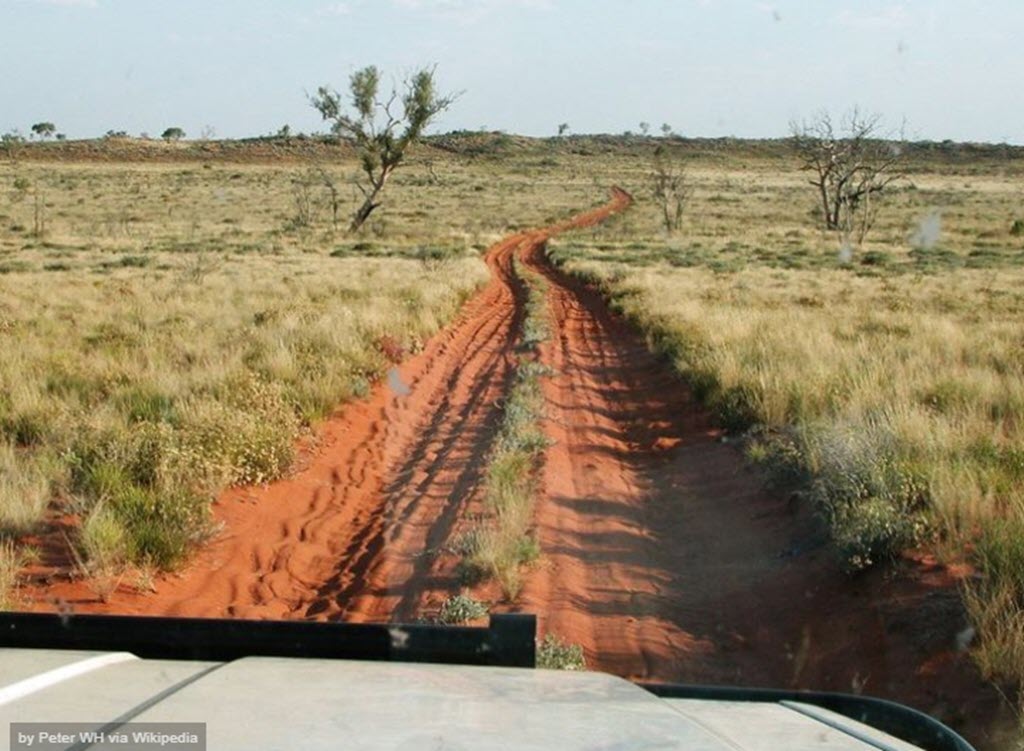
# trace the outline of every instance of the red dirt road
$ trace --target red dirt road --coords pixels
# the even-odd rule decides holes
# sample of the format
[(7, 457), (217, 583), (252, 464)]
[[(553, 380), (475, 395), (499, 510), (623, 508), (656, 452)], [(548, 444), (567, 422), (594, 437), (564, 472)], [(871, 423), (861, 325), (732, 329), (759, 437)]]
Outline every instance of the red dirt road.
[(953, 572), (920, 557), (906, 560), (896, 575), (873, 573), (851, 581), (838, 573), (811, 514), (768, 492), (665, 363), (651, 354), (641, 336), (609, 310), (599, 293), (550, 266), (544, 243), (557, 232), (594, 224), (628, 207), (631, 197), (616, 188), (608, 204), (551, 227), (510, 236), (487, 252), (493, 279), (464, 308), (457, 320), (362, 401), (348, 404), (318, 429), (318, 444), (292, 476), (266, 487), (231, 489), (214, 506), (224, 532), (183, 571), (159, 579), (154, 593), (138, 594), (122, 586), (103, 603), (86, 583), (53, 577), (22, 592), (32, 608), (187, 616), (408, 621), (433, 612), (443, 599), (459, 590), (451, 544), (481, 510), (481, 482), (514, 366), (514, 348), (524, 313), (525, 292), (512, 267), (514, 255), (548, 279), (552, 340), (542, 346), (541, 360), (556, 370), (544, 385), (548, 415), (544, 429), (554, 442), (546, 453), (535, 519), (543, 556), (514, 605), (497, 606), (538, 613), (543, 630), (584, 646), (590, 667), (634, 678), (858, 691), (895, 698), (935, 714), (982, 742), (1000, 700), (978, 680), (967, 655), (954, 649), (956, 634), (964, 628)]

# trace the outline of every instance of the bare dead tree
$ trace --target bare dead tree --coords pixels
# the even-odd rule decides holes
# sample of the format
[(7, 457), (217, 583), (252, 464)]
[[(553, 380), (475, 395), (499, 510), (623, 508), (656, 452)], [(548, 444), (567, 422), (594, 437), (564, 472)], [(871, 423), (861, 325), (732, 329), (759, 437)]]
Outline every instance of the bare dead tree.
[[(337, 180), (328, 170), (320, 160), (314, 157), (304, 171), (296, 173), (291, 180), (295, 213), (286, 223), (287, 228), (294, 230), (310, 229), (315, 225), (322, 210), (326, 207), (331, 213), (331, 227), (334, 232), (338, 231), (339, 215), (342, 204), (341, 189)], [(319, 194), (317, 187), (322, 188), (324, 195)]]
[(435, 90), (433, 68), (423, 68), (404, 80), (401, 94), (394, 88), (386, 99), (380, 98), (380, 72), (375, 66), (369, 66), (353, 73), (349, 82), (349, 99), (351, 110), (345, 106), (341, 94), (325, 85), (319, 88), (311, 103), (331, 125), (332, 132), (353, 142), (358, 153), (364, 180), (357, 183), (364, 200), (351, 219), (350, 231), (357, 231), (381, 203), (380, 195), (392, 174), (402, 161), (409, 146), (420, 139), (425, 129), (439, 113), (449, 108), (458, 95), (439, 95)]
[(662, 221), (667, 232), (671, 234), (680, 229), (686, 204), (692, 192), (683, 169), (672, 161), (664, 147), (660, 145), (655, 149), (652, 170), (649, 176), (652, 195), (657, 202), (662, 214)]
[(315, 223), (318, 207), (313, 187), (319, 180), (314, 168), (309, 168), (305, 172), (297, 174), (291, 180), (293, 197), (295, 208), (295, 214), (289, 221), (287, 226), (291, 229), (302, 230), (312, 227)]
[(441, 178), (437, 173), (434, 166), (434, 161), (431, 159), (427, 159), (425, 165), (428, 176), (428, 181), (430, 185), (439, 185), (441, 182)]
[(817, 115), (811, 122), (791, 123), (791, 142), (803, 170), (811, 173), (810, 184), (816, 188), (824, 230), (837, 232), (843, 246), (860, 245), (877, 218), (879, 199), (892, 184), (904, 177), (901, 166), (904, 147), (902, 135), (895, 137), (882, 131), (879, 115), (867, 116), (854, 109), (845, 115), (840, 126), (836, 127), (827, 112)]
[(327, 190), (329, 197), (329, 202), (332, 218), (332, 228), (336, 232), (338, 228), (339, 211), (341, 206), (340, 192), (336, 181), (333, 175), (321, 164), (316, 164), (316, 170), (322, 185)]

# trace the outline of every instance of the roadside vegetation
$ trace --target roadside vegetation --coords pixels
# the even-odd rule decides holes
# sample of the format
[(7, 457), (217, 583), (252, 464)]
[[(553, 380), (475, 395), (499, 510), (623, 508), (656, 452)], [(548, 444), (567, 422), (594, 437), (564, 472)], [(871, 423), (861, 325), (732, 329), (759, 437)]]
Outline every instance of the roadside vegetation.
[(511, 388), (505, 402), (501, 428), (487, 466), (484, 502), (485, 520), (468, 541), (461, 566), (464, 578), (471, 582), (494, 578), (509, 601), (515, 598), (521, 587), (522, 568), (540, 557), (539, 543), (530, 531), (538, 487), (537, 468), (548, 441), (542, 430), (543, 400), (540, 381), (549, 371), (539, 362), (537, 347), (549, 337), (546, 302), (546, 283), (542, 276), (515, 260), (516, 273), (526, 286), (528, 297), (519, 345), (520, 350)]

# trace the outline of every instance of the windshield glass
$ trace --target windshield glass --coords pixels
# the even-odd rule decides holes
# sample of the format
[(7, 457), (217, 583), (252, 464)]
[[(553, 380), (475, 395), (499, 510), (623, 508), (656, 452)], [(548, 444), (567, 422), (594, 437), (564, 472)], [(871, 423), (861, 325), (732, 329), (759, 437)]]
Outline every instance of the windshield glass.
[(1004, 0), (979, 11), (955, 2), (595, 2), (527, 0), (155, 4), (108, 0), (5, 2), (0, 36), (0, 455), (0, 610), (30, 612), (484, 627), (495, 613), (536, 614), (538, 663), (545, 667), (606, 672), (635, 681), (822, 690), (890, 698), (929, 713), (984, 749), (1014, 744), (1024, 657), (1024, 358), (1024, 123), (1018, 99), (1024, 7)]

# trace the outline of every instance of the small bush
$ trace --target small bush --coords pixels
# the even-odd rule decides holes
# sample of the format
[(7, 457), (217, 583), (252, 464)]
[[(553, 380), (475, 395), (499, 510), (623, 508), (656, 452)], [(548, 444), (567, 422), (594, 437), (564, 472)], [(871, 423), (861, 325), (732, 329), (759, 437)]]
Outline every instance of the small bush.
[(897, 507), (883, 499), (873, 498), (845, 505), (834, 514), (832, 522), (833, 535), (843, 561), (849, 571), (856, 572), (864, 570), (878, 563), (894, 559), (903, 550), (917, 543), (921, 538), (925, 529), (925, 524), (922, 518)]
[(459, 624), (478, 619), (488, 615), (488, 607), (484, 604), (466, 593), (461, 593), (448, 598), (444, 601), (437, 616), (437, 622), (445, 625)]
[(163, 569), (171, 568), (186, 556), (190, 548), (209, 533), (209, 495), (202, 486), (203, 464), (180, 452), (174, 432), (167, 426), (141, 423), (129, 430), (83, 434), (67, 454), (72, 490), (80, 494), (91, 511), (79, 542), (87, 558), (97, 557), (97, 565), (103, 566), (119, 561), (150, 565)]
[(861, 265), (868, 266), (889, 266), (892, 262), (892, 255), (884, 251), (872, 250), (864, 253), (860, 258)]
[(1010, 229), (1010, 234), (1015, 237), (1024, 235), (1024, 220), (1020, 219), (1015, 219), (1012, 223)]
[(129, 554), (132, 561), (151, 565), (161, 569), (170, 569), (183, 560), (193, 546), (205, 537), (209, 529), (209, 503), (207, 498), (181, 489), (162, 494), (139, 488), (132, 488), (123, 495), (111, 500), (111, 507), (127, 529), (129, 540)]
[(804, 437), (809, 473), (813, 478), (807, 493), (828, 522), (844, 564), (852, 572), (861, 571), (877, 563), (893, 559), (903, 550), (919, 542), (927, 532), (926, 513), (931, 504), (928, 486), (920, 470), (900, 454), (896, 438), (885, 425), (867, 425), (820, 427), (806, 431)]
[(536, 667), (541, 669), (577, 671), (587, 670), (582, 647), (577, 644), (570, 644), (563, 641), (555, 635), (548, 633), (538, 645), (537, 652)]
[(227, 382), (218, 401), (193, 402), (182, 414), (183, 450), (198, 462), (205, 461), (225, 469), (230, 483), (251, 484), (267, 482), (278, 477), (291, 463), (294, 448), (293, 443), (299, 429), (299, 420), (294, 410), (288, 404), (282, 387), (253, 377), (245, 377)]

